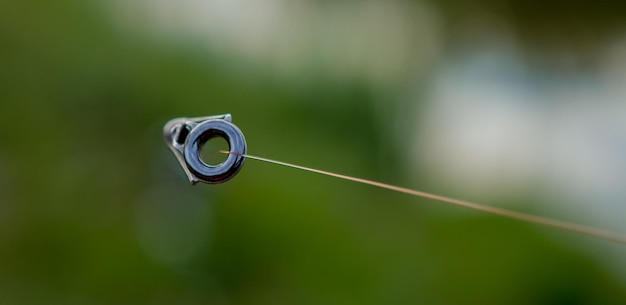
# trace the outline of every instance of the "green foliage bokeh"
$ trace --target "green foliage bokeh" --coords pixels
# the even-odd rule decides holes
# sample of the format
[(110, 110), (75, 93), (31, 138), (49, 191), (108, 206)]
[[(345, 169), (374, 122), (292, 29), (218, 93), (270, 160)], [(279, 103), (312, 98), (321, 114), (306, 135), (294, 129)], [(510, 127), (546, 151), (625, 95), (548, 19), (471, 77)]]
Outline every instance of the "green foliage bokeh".
[(366, 83), (358, 81), (336, 84), (317, 77), (296, 89), (258, 69), (241, 78), (231, 71), (223, 56), (197, 50), (192, 46), (169, 45), (114, 26), (93, 4), (76, 1), (2, 1), (0, 11), (0, 304), (517, 304), (621, 304), (626, 298), (626, 289), (614, 275), (587, 254), (577, 252), (541, 234), (537, 227), (472, 212), (470, 217), (451, 216), (428, 201), (329, 178), (250, 161), (233, 181), (219, 186), (189, 186), (175, 160), (162, 141), (161, 127), (171, 117), (230, 113), (247, 138), (251, 153), (377, 180), (406, 185), (408, 174), (402, 164), (403, 153), (395, 151), (391, 128), (372, 105), (379, 98)]

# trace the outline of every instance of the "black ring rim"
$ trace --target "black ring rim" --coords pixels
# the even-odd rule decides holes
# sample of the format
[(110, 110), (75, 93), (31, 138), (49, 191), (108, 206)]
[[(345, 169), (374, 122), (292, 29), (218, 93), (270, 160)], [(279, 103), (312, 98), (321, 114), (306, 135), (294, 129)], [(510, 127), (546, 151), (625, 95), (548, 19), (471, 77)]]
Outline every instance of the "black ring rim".
[[(189, 170), (204, 183), (215, 184), (226, 182), (235, 176), (239, 172), (246, 158), (241, 155), (246, 154), (246, 142), (242, 132), (236, 125), (224, 120), (209, 120), (196, 125), (190, 132), (185, 142), (184, 155), (185, 161)], [(201, 157), (201, 148), (208, 140), (215, 137), (221, 137), (225, 139), (229, 146), (229, 151), (236, 154), (229, 154), (225, 161), (217, 165), (210, 165), (205, 163)]]

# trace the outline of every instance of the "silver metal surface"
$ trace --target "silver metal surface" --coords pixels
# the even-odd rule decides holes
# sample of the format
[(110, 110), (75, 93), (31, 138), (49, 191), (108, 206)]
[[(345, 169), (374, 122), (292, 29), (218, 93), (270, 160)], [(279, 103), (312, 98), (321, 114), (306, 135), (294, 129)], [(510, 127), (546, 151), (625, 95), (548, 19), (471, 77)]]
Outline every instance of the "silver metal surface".
[[(230, 114), (192, 118), (179, 118), (173, 119), (166, 123), (163, 130), (165, 141), (177, 158), (192, 185), (200, 182), (215, 184), (226, 182), (236, 175), (242, 167), (245, 160), (243, 156), (247, 150), (245, 138), (240, 129), (232, 123), (232, 118)], [(215, 166), (207, 164), (201, 158), (201, 149), (208, 140), (215, 137), (223, 137), (228, 144), (230, 153), (224, 162)]]

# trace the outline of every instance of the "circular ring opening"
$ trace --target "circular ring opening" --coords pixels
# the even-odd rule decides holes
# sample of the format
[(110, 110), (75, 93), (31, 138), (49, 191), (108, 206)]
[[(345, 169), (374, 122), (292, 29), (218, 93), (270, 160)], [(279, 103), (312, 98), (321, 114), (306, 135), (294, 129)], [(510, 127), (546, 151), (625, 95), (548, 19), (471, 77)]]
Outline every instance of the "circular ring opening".
[(223, 136), (215, 135), (207, 139), (206, 139), (204, 143), (200, 142), (200, 158), (202, 162), (209, 166), (218, 166), (226, 161), (228, 155), (219, 151), (230, 151), (230, 147), (228, 142)]

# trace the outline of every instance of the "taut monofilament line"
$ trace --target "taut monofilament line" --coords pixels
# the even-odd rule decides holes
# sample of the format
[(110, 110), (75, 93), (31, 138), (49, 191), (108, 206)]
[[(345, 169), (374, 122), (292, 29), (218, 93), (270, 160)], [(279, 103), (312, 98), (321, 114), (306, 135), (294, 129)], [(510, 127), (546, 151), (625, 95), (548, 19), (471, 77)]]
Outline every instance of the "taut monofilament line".
[(235, 155), (251, 159), (311, 172), (374, 186), (398, 192), (446, 203), (488, 213), (539, 225), (555, 228), (562, 230), (590, 236), (622, 244), (626, 244), (626, 235), (620, 233), (597, 228), (564, 221), (528, 214), (506, 209), (484, 205), (467, 201), (424, 192), (388, 184), (350, 176), (317, 169), (307, 167), (247, 154), (240, 154), (235, 152), (220, 150), (220, 153)]

